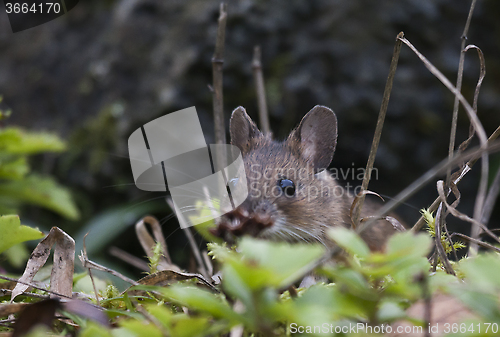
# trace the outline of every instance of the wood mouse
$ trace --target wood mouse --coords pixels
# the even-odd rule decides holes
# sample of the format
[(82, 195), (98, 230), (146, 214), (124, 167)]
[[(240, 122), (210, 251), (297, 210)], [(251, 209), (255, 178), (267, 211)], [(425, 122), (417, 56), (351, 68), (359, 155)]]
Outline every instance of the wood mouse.
[[(298, 127), (291, 132), (287, 139), (281, 142), (273, 140), (270, 135), (264, 135), (241, 106), (235, 109), (230, 120), (230, 128), (231, 144), (237, 146), (242, 154), (247, 180), (248, 196), (244, 202), (234, 210), (221, 217), (217, 227), (211, 232), (227, 241), (233, 241), (234, 237), (246, 234), (261, 238), (277, 241), (300, 242), (319, 242), (329, 248), (335, 246), (326, 234), (327, 229), (336, 226), (351, 227), (350, 210), (353, 199), (326, 170), (332, 160), (337, 142), (337, 119), (335, 113), (327, 107), (317, 105), (303, 117)], [(362, 237), (371, 249), (375, 251), (382, 250), (387, 239), (396, 229), (386, 220), (380, 220), (362, 233)], [(374, 214), (379, 207), (376, 203), (366, 199), (361, 217)]]

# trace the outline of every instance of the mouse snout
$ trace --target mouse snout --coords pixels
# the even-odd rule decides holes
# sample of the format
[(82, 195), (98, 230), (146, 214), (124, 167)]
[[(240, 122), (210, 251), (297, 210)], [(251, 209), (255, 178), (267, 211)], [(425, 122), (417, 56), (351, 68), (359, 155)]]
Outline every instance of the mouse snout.
[(223, 239), (228, 242), (234, 242), (236, 237), (240, 237), (244, 235), (249, 235), (255, 237), (259, 235), (264, 230), (272, 226), (274, 223), (272, 215), (272, 206), (270, 203), (263, 201), (256, 203), (247, 200), (235, 209), (223, 215), (220, 219), (219, 224), (214, 228), (210, 230), (212, 234)]

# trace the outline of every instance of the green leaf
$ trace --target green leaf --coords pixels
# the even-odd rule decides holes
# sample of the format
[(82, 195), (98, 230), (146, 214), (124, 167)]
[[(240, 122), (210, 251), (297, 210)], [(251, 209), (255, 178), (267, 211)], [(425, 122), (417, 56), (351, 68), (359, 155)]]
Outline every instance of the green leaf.
[(431, 248), (432, 243), (432, 239), (428, 235), (422, 234), (414, 234), (410, 231), (406, 231), (406, 232), (394, 234), (389, 240), (387, 246), (387, 254), (390, 255), (392, 254), (397, 255), (411, 255), (420, 257), (427, 255)]
[(478, 289), (471, 287), (466, 287), (460, 286), (458, 287), (453, 287), (449, 290), (453, 295), (459, 299), (468, 307), (472, 310), (477, 313), (487, 321), (491, 322), (494, 321), (498, 321), (500, 317), (498, 294), (487, 293), (489, 292)]
[(5, 182), (7, 183), (0, 184), (0, 197), (4, 196), (35, 205), (42, 206), (56, 212), (65, 217), (72, 220), (77, 220), (79, 217), (79, 212), (74, 203), (68, 190), (57, 183), (51, 177), (44, 177), (32, 175), (22, 180)]
[(82, 329), (82, 330), (78, 335), (81, 337), (112, 337), (112, 335), (109, 330), (98, 324), (91, 321), (89, 321), (86, 327)]
[(147, 311), (155, 317), (167, 329), (171, 336), (185, 337), (206, 336), (213, 323), (209, 321), (209, 317), (201, 317), (191, 316), (184, 314), (173, 314), (170, 308), (163, 305), (147, 305)]
[(30, 252), (29, 252), (24, 244), (16, 244), (14, 245), (3, 252), (4, 255), (12, 266), (18, 268), (24, 267), (24, 266), (30, 255)]
[[(243, 277), (252, 277), (252, 275), (247, 275), (244, 271), (242, 272), (241, 268), (237, 269), (238, 265), (234, 266), (234, 264), (226, 263), (223, 267), (223, 287), (228, 293), (236, 298), (239, 298), (243, 303), (252, 316), (254, 313), (252, 292), (247, 282)], [(258, 277), (256, 274), (254, 277)]]
[(362, 258), (366, 258), (371, 253), (368, 247), (358, 234), (353, 231), (346, 228), (340, 227), (328, 229), (328, 236), (337, 243), (341, 247), (351, 254), (356, 255)]
[(129, 331), (133, 332), (135, 336), (146, 337), (162, 337), (163, 335), (160, 329), (151, 323), (145, 321), (133, 320), (124, 320), (119, 322), (119, 325)]
[[(241, 272), (245, 270), (259, 273), (253, 277), (248, 273), (248, 278), (244, 277), (245, 281), (254, 283), (254, 287), (269, 285), (279, 287), (286, 285), (294, 281), (303, 274), (304, 270), (311, 264), (323, 256), (325, 251), (324, 247), (318, 244), (295, 244), (291, 245), (283, 242), (278, 243), (244, 237), (241, 241), (238, 247), (244, 258), (243, 262), (246, 268), (237, 268)], [(268, 276), (267, 280), (261, 278)], [(256, 281), (260, 278), (260, 283)]]
[(0, 178), (5, 179), (12, 179), (17, 180), (23, 178), (29, 171), (29, 167), (27, 161), (25, 157), (11, 158), (0, 158)]
[(229, 320), (233, 324), (242, 323), (247, 321), (244, 317), (234, 312), (227, 302), (223, 301), (219, 296), (207, 291), (196, 287), (175, 284), (167, 288), (161, 288), (161, 292), (168, 298), (180, 304), (189, 308), (209, 313), (216, 318), (223, 318)]
[(18, 243), (26, 241), (40, 239), (44, 237), (43, 233), (37, 229), (26, 226), (20, 224), (19, 216), (15, 215), (6, 215), (0, 217), (0, 233), (3, 233), (0, 237), (0, 253), (4, 251)]
[(60, 152), (66, 149), (65, 143), (58, 137), (52, 134), (43, 132), (36, 133), (32, 132), (27, 132), (17, 128), (10, 127), (8, 128), (0, 129), (0, 152), (4, 152), (12, 154), (31, 154), (50, 151), (51, 152)]
[(320, 284), (316, 284), (307, 289), (301, 296), (287, 305), (288, 310), (281, 309), (281, 311), (287, 315), (286, 319), (290, 322), (294, 322), (300, 325), (309, 326), (315, 326), (330, 322), (336, 317), (338, 317), (335, 306), (334, 301), (340, 299), (335, 297), (335, 290), (331, 287)]
[(495, 291), (500, 289), (500, 260), (499, 255), (495, 253), (496, 254), (488, 254), (480, 255), (474, 258), (468, 258), (460, 263), (460, 269), (464, 274), (468, 283), (473, 285), (476, 289), (481, 289), (488, 292), (495, 293)]
[(351, 294), (354, 294), (359, 297), (365, 299), (370, 300), (374, 300), (378, 297), (376, 292), (367, 281), (360, 272), (350, 268), (344, 268), (340, 267), (335, 271), (334, 276), (336, 284), (344, 286), (349, 289)]
[(383, 322), (393, 321), (397, 319), (400, 319), (406, 317), (406, 313), (401, 307), (399, 303), (392, 301), (385, 301), (380, 304), (380, 308), (378, 310), (377, 315), (378, 321)]

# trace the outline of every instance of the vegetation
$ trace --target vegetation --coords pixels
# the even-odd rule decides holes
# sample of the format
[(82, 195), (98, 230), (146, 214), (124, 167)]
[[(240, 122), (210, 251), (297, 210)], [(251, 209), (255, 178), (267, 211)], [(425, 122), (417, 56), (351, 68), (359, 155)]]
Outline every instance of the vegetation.
[[(207, 223), (196, 228), (210, 242), (207, 247), (211, 260), (204, 261), (194, 243), (194, 250), (198, 273), (188, 273), (172, 263), (158, 221), (154, 239), (148, 234), (137, 233), (150, 262), (145, 264), (147, 275), (138, 280), (128, 278), (117, 271), (92, 261), (96, 246), (104, 247), (107, 234), (85, 244), (86, 229), (107, 225), (117, 235), (121, 229), (109, 225), (147, 211), (147, 206), (128, 214), (126, 205), (98, 215), (74, 239), (55, 226), (41, 241), (30, 256), (16, 259), (23, 264), (28, 260), (24, 274), (20, 278), (3, 276), (4, 282), (0, 284), (0, 331), (21, 335), (27, 332), (32, 336), (44, 336), (48, 334), (90, 336), (289, 336), (296, 335), (319, 336), (379, 336), (390, 332), (403, 337), (408, 334), (432, 335), (437, 332), (457, 336), (497, 336), (500, 328), (500, 248), (481, 240), (479, 231), (469, 237), (448, 232), (445, 219), (448, 213), (481, 228), (499, 244), (500, 239), (482, 224), (488, 222), (487, 209), (493, 207), (500, 182), (495, 179), (487, 192), (487, 146), (492, 152), (497, 144), (493, 142), (500, 133), (499, 128), (488, 138), (477, 117), (477, 97), (484, 73), (484, 59), (479, 48), (473, 46), (480, 54), (481, 71), (472, 108), (460, 93), (460, 84), (456, 88), (400, 33), (398, 37), (367, 171), (373, 164), (402, 44), (413, 50), (428, 69), (454, 93), (457, 102), (454, 113), (458, 113), (458, 100), (463, 104), (471, 121), (470, 138), (460, 145), (458, 154), (454, 155), (455, 135), (451, 137), (449, 162), (432, 170), (384, 208), (386, 213), (422, 185), (448, 169), (446, 183), (437, 181), (438, 197), (430, 209), (422, 211), (422, 219), (411, 229), (391, 236), (384, 252), (371, 252), (359, 235), (369, 219), (358, 219), (370, 177), (363, 182), (363, 190), (354, 208), (353, 229), (331, 228), (328, 234), (340, 248), (329, 252), (319, 244), (285, 244), (244, 237), (231, 247), (210, 237), (209, 229), (215, 223)], [(0, 218), (0, 249), (13, 264), (17, 255), (8, 251), (24, 241), (40, 239), (45, 235), (38, 230), (22, 225), (17, 215), (23, 203), (42, 206), (70, 219), (78, 219), (79, 213), (67, 189), (58, 185), (53, 178), (30, 173), (28, 156), (45, 151), (62, 152), (65, 144), (52, 134), (27, 132), (16, 128), (1, 128), (0, 133), (0, 212), (5, 215)], [(456, 185), (480, 157), (484, 162), (474, 219), (456, 210), (461, 195)], [(86, 134), (94, 131), (105, 136), (116, 131), (114, 117), (118, 111), (111, 110), (83, 129), (73, 140), (83, 145), (76, 155), (85, 154), (85, 147), (112, 146), (114, 137), (87, 139)], [(226, 8), (222, 6), (214, 70), (215, 111), (222, 112), (222, 65)], [(465, 247), (464, 243), (452, 239), (453, 234), (489, 249), (487, 253), (478, 254), (473, 250), (471, 256), (459, 259), (456, 253)], [(105, 271), (132, 285), (124, 290), (101, 275), (95, 277), (93, 270)], [(87, 272), (74, 274), (75, 241), (83, 246), (79, 258)], [(103, 150), (91, 154), (89, 171), (97, 172), (103, 164)], [(464, 152), (477, 131), (482, 147), (468, 153)], [(49, 273), (46, 262), (54, 245), (54, 260)], [(464, 42), (460, 59), (459, 79), (463, 70)], [(417, 234), (420, 224), (427, 224), (427, 232)], [(452, 175), (451, 166), (461, 164), (459, 170)], [(448, 205), (448, 196), (452, 192), (456, 201)], [(261, 82), (258, 102), (264, 102)], [(9, 112), (0, 112), (0, 118), (8, 117)], [(77, 160), (69, 156), (68, 164)], [(150, 236), (142, 241), (140, 235)]]

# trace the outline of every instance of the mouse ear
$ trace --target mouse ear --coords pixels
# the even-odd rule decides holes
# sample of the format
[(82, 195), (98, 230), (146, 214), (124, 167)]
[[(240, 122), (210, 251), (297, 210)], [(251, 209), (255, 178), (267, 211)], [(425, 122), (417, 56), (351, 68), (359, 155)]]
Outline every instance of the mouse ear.
[(230, 128), (231, 144), (237, 146), (243, 154), (247, 153), (251, 146), (251, 140), (258, 138), (263, 137), (263, 135), (256, 125), (246, 112), (244, 108), (240, 106), (233, 111), (230, 121)]
[(314, 168), (318, 170), (327, 168), (332, 160), (336, 145), (337, 139), (337, 119), (335, 113), (330, 109), (324, 106), (317, 105), (306, 114), (301, 121), (298, 127), (294, 130), (290, 136), (294, 141), (300, 141), (301, 155), (312, 164)]

